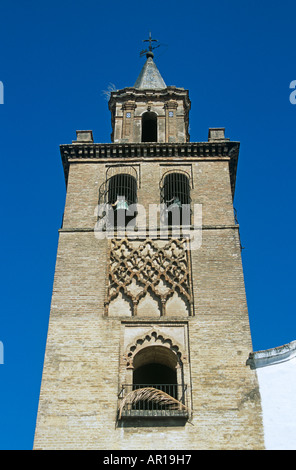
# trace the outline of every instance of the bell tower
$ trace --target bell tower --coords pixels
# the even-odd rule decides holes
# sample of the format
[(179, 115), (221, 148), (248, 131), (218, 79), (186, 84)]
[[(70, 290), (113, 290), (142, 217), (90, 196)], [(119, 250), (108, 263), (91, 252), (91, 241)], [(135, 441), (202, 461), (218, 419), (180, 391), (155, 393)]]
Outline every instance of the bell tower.
[(234, 219), (233, 206), (239, 143), (226, 138), (224, 128), (209, 129), (207, 142), (190, 142), (188, 129), (190, 102), (188, 90), (166, 85), (155, 63), (151, 35), (145, 63), (134, 85), (111, 93), (109, 103), (112, 128), (111, 143), (94, 143), (92, 131), (78, 131), (76, 140), (60, 147), (67, 189), (63, 224), (59, 232), (58, 251), (34, 445), (35, 449), (173, 450), (178, 449), (264, 449), (260, 396), (256, 372), (245, 365), (252, 347), (241, 259), (239, 228)]
[(167, 87), (153, 59), (153, 52), (149, 50), (146, 54), (146, 62), (133, 88), (125, 88), (112, 93), (109, 103), (109, 107), (112, 117), (112, 141), (116, 143), (133, 142), (137, 143), (146, 142), (157, 142), (161, 143), (170, 142), (189, 142), (189, 136), (188, 130), (189, 118), (190, 102), (187, 90), (173, 86)]

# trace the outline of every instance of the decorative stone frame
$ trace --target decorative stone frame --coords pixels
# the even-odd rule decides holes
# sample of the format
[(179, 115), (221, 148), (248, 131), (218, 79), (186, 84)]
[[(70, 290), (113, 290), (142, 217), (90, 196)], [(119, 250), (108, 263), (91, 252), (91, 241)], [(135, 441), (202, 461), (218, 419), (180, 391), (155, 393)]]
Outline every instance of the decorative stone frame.
[[(161, 241), (147, 238), (143, 241), (130, 241), (126, 239), (121, 240), (111, 239), (108, 257), (110, 258), (107, 285), (107, 294), (105, 304), (105, 316), (116, 316), (116, 312), (110, 314), (110, 304), (121, 295), (124, 301), (130, 304), (130, 309), (124, 316), (144, 316), (139, 313), (139, 302), (149, 294), (155, 295), (159, 306), (157, 312), (150, 316), (159, 318), (167, 315), (167, 302), (175, 295), (180, 295), (177, 300), (181, 300), (183, 309), (178, 316), (184, 317), (193, 315), (193, 301), (191, 275), (191, 265), (190, 254), (185, 249), (186, 239), (173, 239)], [(124, 310), (121, 305), (114, 310), (118, 310), (117, 316), (119, 316), (119, 309)]]
[[(123, 384), (133, 384), (134, 360), (138, 353), (149, 348), (160, 347), (164, 348), (172, 353), (176, 355), (176, 372), (178, 385), (187, 384), (187, 398), (188, 408), (192, 409), (191, 394), (191, 379), (189, 358), (187, 341), (185, 339), (183, 345), (173, 337), (181, 333), (186, 337), (188, 333), (188, 324), (184, 322), (179, 324), (174, 323), (166, 324), (164, 323), (151, 325), (147, 325), (147, 330), (145, 331), (145, 324), (133, 322), (129, 324), (123, 324), (124, 329), (121, 347), (122, 349), (120, 357), (119, 391), (120, 391)], [(144, 331), (135, 335), (129, 342), (124, 341), (124, 337), (126, 333), (126, 328), (130, 334), (133, 328), (137, 329), (140, 328)]]

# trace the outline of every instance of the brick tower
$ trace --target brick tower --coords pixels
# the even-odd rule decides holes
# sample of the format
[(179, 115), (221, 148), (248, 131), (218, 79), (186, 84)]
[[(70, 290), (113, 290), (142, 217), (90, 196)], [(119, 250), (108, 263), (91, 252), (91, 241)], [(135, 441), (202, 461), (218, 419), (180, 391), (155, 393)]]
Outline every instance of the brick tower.
[(109, 103), (112, 125), (112, 144), (95, 144), (91, 131), (77, 131), (77, 140), (61, 147), (67, 190), (63, 224), (60, 230), (50, 317), (34, 444), (34, 449), (264, 449), (260, 395), (255, 371), (245, 365), (252, 347), (240, 250), (239, 228), (234, 219), (233, 204), (239, 143), (225, 138), (223, 128), (210, 129), (207, 142), (190, 142), (188, 132), (190, 103), (188, 91), (174, 86), (167, 86), (155, 64), (150, 40), (145, 64), (134, 86), (111, 92)]

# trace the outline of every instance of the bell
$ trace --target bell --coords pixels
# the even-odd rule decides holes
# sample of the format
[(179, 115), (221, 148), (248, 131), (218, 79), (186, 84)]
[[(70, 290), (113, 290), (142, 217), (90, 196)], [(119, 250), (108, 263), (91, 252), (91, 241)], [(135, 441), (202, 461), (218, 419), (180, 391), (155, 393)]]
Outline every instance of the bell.
[(175, 208), (181, 208), (182, 206), (182, 204), (179, 198), (178, 197), (174, 197), (169, 201), (166, 202), (168, 203), (166, 204), (171, 203), (167, 209), (167, 210), (171, 210)]
[(114, 211), (121, 210), (128, 210), (129, 208), (128, 204), (124, 197), (123, 196), (119, 196), (117, 200), (114, 205), (115, 207)]

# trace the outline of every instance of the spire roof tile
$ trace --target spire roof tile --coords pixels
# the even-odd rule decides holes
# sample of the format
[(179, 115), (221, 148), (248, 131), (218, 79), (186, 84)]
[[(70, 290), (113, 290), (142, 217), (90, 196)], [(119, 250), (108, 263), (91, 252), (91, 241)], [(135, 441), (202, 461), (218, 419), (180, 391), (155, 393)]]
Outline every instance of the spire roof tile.
[(135, 83), (134, 88), (141, 89), (163, 89), (167, 87), (158, 69), (153, 60), (152, 54), (147, 53), (147, 59)]

